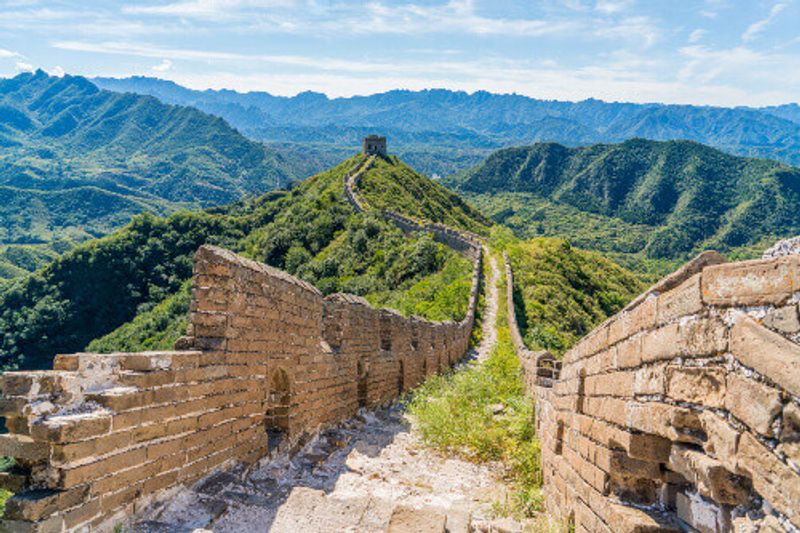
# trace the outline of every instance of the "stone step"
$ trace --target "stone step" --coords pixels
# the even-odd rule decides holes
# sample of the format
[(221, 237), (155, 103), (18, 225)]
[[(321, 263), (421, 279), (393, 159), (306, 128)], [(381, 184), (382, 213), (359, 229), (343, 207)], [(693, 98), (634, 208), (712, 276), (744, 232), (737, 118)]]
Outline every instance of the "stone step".
[(327, 496), (323, 491), (302, 487), (298, 487), (293, 489), (285, 503), (280, 508), (270, 529), (270, 533), (294, 533), (302, 531), (312, 531), (320, 533), (361, 532), (383, 532), (391, 516), (392, 506), (386, 503), (368, 496), (360, 498), (339, 498)]
[(461, 509), (446, 510), (432, 507), (416, 508), (405, 505), (397, 505), (392, 502), (370, 496), (358, 497), (345, 497), (328, 495), (324, 491), (303, 487), (295, 487), (279, 509), (269, 529), (270, 533), (295, 533), (301, 531), (313, 531), (317, 533), (338, 533), (342, 532), (363, 533), (469, 533), (471, 519), (469, 511)]
[(441, 511), (428, 508), (417, 509), (401, 505), (396, 507), (393, 512), (390, 520), (387, 533), (446, 533), (446, 528), (447, 516)]

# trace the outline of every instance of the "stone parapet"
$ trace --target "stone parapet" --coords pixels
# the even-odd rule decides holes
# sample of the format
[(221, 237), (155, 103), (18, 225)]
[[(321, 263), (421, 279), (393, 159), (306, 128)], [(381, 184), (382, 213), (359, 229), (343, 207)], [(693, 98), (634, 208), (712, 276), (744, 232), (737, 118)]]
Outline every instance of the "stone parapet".
[[(551, 383), (526, 379), (536, 403), (536, 425), (541, 443), (546, 506), (555, 516), (564, 517), (576, 531), (687, 531), (714, 532), (798, 531), (800, 527), (800, 328), (797, 305), (800, 293), (800, 256), (788, 256), (726, 264), (718, 254), (708, 251), (660, 282), (618, 314), (605, 321), (565, 354), (560, 374)], [(530, 357), (523, 346), (518, 350), (523, 360)], [(514, 282), (508, 267), (509, 291)], [(509, 299), (509, 314), (514, 314), (513, 301)], [(525, 370), (536, 375), (542, 367)]]

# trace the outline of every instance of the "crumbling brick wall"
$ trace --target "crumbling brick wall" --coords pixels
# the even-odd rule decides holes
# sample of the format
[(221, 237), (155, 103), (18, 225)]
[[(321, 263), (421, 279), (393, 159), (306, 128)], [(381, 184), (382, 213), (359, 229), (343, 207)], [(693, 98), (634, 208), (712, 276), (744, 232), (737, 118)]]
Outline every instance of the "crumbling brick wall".
[[(620, 313), (606, 321), (565, 354), (560, 375), (552, 382), (528, 378), (536, 404), (536, 426), (541, 443), (546, 509), (577, 531), (606, 532), (646, 531), (755, 532), (791, 532), (800, 530), (800, 360), (798, 304), (800, 293), (800, 255), (727, 264), (718, 254), (707, 252), (655, 286)], [(527, 373), (542, 371), (527, 364)]]
[(180, 350), (164, 352), (57, 355), (53, 371), (7, 372), (1, 378), (0, 415), (7, 417), (8, 434), (0, 435), (0, 454), (17, 458), (18, 468), (2, 477), (20, 492), (9, 500), (0, 528), (16, 531), (57, 531), (105, 527), (142, 507), (162, 490), (194, 481), (233, 460), (253, 462), (275, 448), (289, 450), (320, 429), (354, 415), (360, 407), (377, 406), (421, 382), (426, 375), (443, 370), (466, 353), (475, 315), (480, 275), (480, 248), (476, 252), (468, 314), (461, 322), (432, 322), (370, 307), (361, 297), (339, 294), (325, 297), (314, 287), (283, 272), (216, 247), (203, 246), (195, 256), (190, 325), (186, 337), (179, 341)]

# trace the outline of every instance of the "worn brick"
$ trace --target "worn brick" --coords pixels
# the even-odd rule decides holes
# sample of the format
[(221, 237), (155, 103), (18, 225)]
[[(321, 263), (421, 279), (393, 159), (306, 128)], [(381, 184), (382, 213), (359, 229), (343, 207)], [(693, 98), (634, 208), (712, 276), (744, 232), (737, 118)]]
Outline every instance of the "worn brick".
[(697, 314), (701, 312), (703, 308), (701, 293), (701, 274), (696, 274), (676, 287), (658, 296), (657, 303), (657, 324), (664, 324), (684, 316)]
[(795, 255), (772, 259), (756, 260), (710, 266), (704, 269), (702, 276), (702, 293), (704, 302), (711, 305), (724, 306), (780, 305), (790, 298), (793, 292), (800, 290), (800, 257)]
[(50, 447), (48, 443), (35, 440), (27, 435), (7, 434), (0, 434), (0, 456), (7, 456), (28, 461), (42, 461), (49, 458), (50, 451)]
[(91, 412), (72, 415), (67, 415), (48, 418), (44, 421), (35, 423), (31, 427), (31, 436), (37, 440), (59, 443), (70, 442), (75, 442), (107, 433), (111, 426), (111, 416), (103, 412)]
[(667, 394), (672, 398), (678, 401), (692, 403), (717, 408), (722, 407), (725, 400), (726, 386), (725, 368), (712, 366), (696, 367), (667, 366)]
[(736, 455), (740, 433), (736, 430), (724, 419), (710, 411), (705, 411), (700, 414), (700, 419), (703, 429), (706, 434), (707, 438), (703, 445), (705, 451), (722, 462), (728, 470), (735, 471), (736, 467)]
[(4, 517), (15, 520), (22, 520), (37, 521), (55, 512), (73, 507), (81, 503), (88, 493), (88, 485), (64, 491), (41, 489), (26, 491), (15, 495), (6, 501)]
[(798, 308), (796, 303), (771, 310), (767, 313), (763, 320), (763, 324), (770, 329), (776, 330), (784, 334), (793, 334), (800, 331), (800, 319), (798, 316)]
[(738, 374), (732, 373), (728, 376), (728, 386), (729, 392), (725, 400), (725, 408), (736, 417), (758, 433), (768, 436), (773, 436), (772, 423), (781, 410), (782, 405), (779, 391)]
[(776, 333), (772, 332), (761, 326), (747, 316), (740, 316), (733, 328), (731, 334), (731, 352), (741, 363), (755, 370), (773, 381), (793, 394), (800, 396), (800, 347)]
[(727, 470), (721, 462), (708, 456), (701, 452), (683, 445), (674, 445), (670, 454), (669, 465), (670, 469), (681, 474), (685, 478), (696, 486), (701, 494), (715, 502), (734, 506), (747, 504), (750, 497), (750, 488), (748, 480)]

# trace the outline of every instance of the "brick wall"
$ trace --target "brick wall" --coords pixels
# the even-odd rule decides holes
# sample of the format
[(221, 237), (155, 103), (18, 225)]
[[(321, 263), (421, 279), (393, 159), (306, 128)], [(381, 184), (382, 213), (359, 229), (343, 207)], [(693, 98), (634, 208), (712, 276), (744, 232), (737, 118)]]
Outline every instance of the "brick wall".
[(606, 321), (565, 354), (560, 374), (552, 381), (537, 379), (547, 365), (524, 365), (536, 407), (536, 425), (541, 442), (546, 508), (578, 531), (624, 532), (629, 531), (771, 532), (796, 531), (800, 528), (800, 351), (797, 301), (800, 294), (800, 255), (725, 264), (719, 255), (708, 251), (656, 285), (618, 314)]
[(9, 500), (0, 528), (15, 531), (55, 531), (109, 527), (115, 520), (136, 511), (163, 490), (194, 481), (233, 460), (252, 462), (275, 450), (290, 450), (320, 429), (354, 415), (360, 407), (377, 406), (421, 382), (425, 376), (447, 368), (466, 352), (474, 319), (480, 276), (480, 249), (477, 253), (468, 315), (460, 322), (432, 322), (372, 308), (360, 297), (341, 294), (325, 297), (314, 287), (283, 272), (215, 247), (203, 246), (195, 256), (190, 325), (176, 352), (57, 355), (53, 371), (9, 372), (1, 376), (0, 414), (7, 417), (8, 434), (0, 435), (0, 454), (15, 457), (19, 466), (0, 480), (19, 493)]

